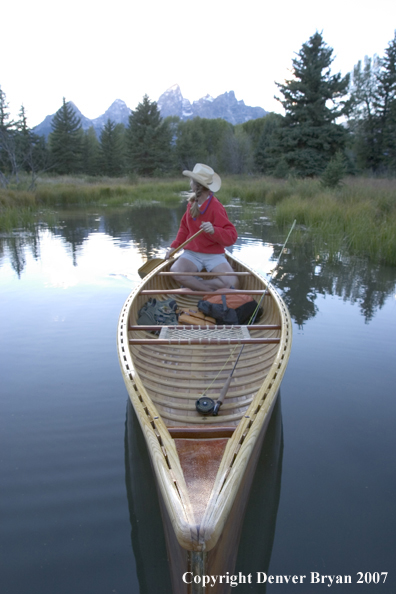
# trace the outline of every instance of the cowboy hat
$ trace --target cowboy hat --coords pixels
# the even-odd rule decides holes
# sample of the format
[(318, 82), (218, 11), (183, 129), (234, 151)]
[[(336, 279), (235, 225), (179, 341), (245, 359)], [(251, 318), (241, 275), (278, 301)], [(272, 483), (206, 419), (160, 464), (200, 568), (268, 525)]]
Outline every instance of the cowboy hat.
[(189, 177), (211, 191), (216, 192), (220, 189), (221, 185), (221, 179), (219, 175), (215, 173), (213, 169), (208, 166), (203, 164), (197, 163), (194, 167), (193, 171), (184, 170), (182, 175)]

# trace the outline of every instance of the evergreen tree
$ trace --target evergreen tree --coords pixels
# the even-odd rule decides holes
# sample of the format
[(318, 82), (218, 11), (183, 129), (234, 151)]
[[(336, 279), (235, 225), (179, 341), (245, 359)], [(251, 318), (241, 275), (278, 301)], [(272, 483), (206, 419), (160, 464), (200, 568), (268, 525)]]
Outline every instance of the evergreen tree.
[(351, 111), (348, 123), (348, 127), (352, 134), (352, 148), (356, 157), (356, 162), (358, 169), (370, 169), (374, 171), (378, 168), (380, 161), (380, 156), (379, 147), (377, 139), (378, 125), (375, 106), (377, 93), (378, 81), (378, 75), (380, 62), (377, 56), (370, 58), (366, 56), (363, 65), (361, 61), (355, 66), (353, 71), (350, 90), (351, 98)]
[(63, 174), (78, 173), (81, 169), (82, 147), (82, 139), (83, 137), (80, 118), (76, 115), (70, 102), (66, 103), (65, 98), (63, 98), (63, 105), (56, 113), (51, 124), (52, 128), (52, 132), (49, 137), (49, 142), (55, 170), (59, 173)]
[(122, 124), (116, 125), (112, 120), (108, 119), (100, 135), (100, 157), (101, 171), (104, 175), (113, 176), (121, 175), (124, 171), (124, 165), (125, 153), (124, 142), (125, 130)]
[(229, 134), (233, 135), (234, 128), (231, 124), (220, 118), (214, 119), (196, 117), (191, 120), (184, 121), (180, 121), (177, 130), (176, 146), (175, 148), (178, 166), (183, 169), (192, 169), (196, 163), (210, 163), (214, 169), (221, 168), (224, 158), (224, 143), (225, 136)]
[(255, 166), (258, 171), (265, 174), (272, 173), (279, 169), (279, 164), (282, 163), (282, 172), (281, 177), (285, 177), (288, 170), (288, 166), (283, 156), (280, 159), (276, 149), (278, 141), (279, 130), (282, 125), (283, 117), (279, 114), (271, 113), (263, 118), (259, 129), (256, 133), (256, 136), (254, 156)]
[(6, 100), (6, 96), (5, 92), (1, 89), (1, 85), (0, 88), (0, 130), (6, 129), (10, 127), (12, 123), (13, 122), (9, 121), (10, 115), (8, 109), (9, 106)]
[(90, 126), (84, 133), (82, 144), (82, 168), (83, 172), (91, 176), (95, 176), (100, 174), (100, 145), (94, 127)]
[(268, 113), (263, 117), (255, 119), (249, 120), (240, 125), (242, 128), (248, 135), (250, 139), (253, 153), (255, 155), (259, 144), (262, 139), (263, 134), (267, 133), (268, 125), (268, 121), (275, 117), (282, 117), (278, 114), (272, 113)]
[(279, 159), (283, 157), (291, 169), (301, 176), (311, 176), (319, 174), (324, 170), (331, 157), (344, 148), (346, 140), (346, 129), (335, 121), (348, 112), (349, 105), (343, 98), (347, 92), (349, 81), (349, 74), (342, 79), (341, 74), (331, 75), (330, 67), (333, 61), (332, 54), (334, 50), (326, 45), (320, 33), (316, 32), (302, 47), (293, 62), (293, 78), (284, 84), (276, 83), (284, 98), (277, 98), (285, 109), (285, 117), (280, 128), (276, 144), (272, 148), (272, 156)]
[(33, 134), (29, 128), (27, 122), (27, 118), (24, 106), (22, 104), (19, 114), (19, 118), (15, 124), (16, 130), (16, 147), (17, 157), (18, 161), (25, 170), (26, 171), (30, 171), (30, 166), (28, 162), (28, 157), (31, 147), (32, 143), (34, 143)]
[(365, 58), (363, 68), (360, 61), (354, 68), (351, 89), (352, 114), (348, 124), (354, 138), (353, 147), (356, 153), (358, 168), (363, 169), (368, 169), (373, 172), (396, 172), (396, 34), (386, 49), (384, 58)]
[(127, 140), (129, 164), (129, 169), (134, 172), (143, 175), (151, 176), (155, 173), (159, 172), (163, 172), (169, 169), (171, 162), (171, 134), (170, 129), (166, 122), (162, 119), (156, 102), (151, 102), (146, 94), (142, 103), (139, 103), (135, 111), (133, 111), (129, 118), (129, 124), (127, 130)]
[(12, 130), (13, 123), (10, 119), (10, 115), (8, 109), (8, 104), (6, 100), (6, 95), (0, 86), (0, 182), (5, 188), (9, 182), (8, 175), (12, 171), (12, 166), (9, 155), (11, 146), (13, 145)]
[(178, 164), (181, 169), (192, 170), (196, 163), (206, 163), (209, 161), (208, 157), (208, 153), (205, 146), (205, 138), (203, 128), (201, 124), (202, 120), (198, 117), (194, 118), (195, 119), (180, 122), (178, 127), (176, 145), (176, 152)]
[(345, 159), (343, 154), (340, 150), (329, 162), (321, 177), (321, 183), (323, 187), (332, 188), (336, 188), (340, 186), (343, 178), (346, 173)]
[(30, 131), (30, 143), (25, 157), (26, 169), (31, 173), (31, 182), (29, 187), (30, 191), (35, 189), (38, 176), (42, 173), (52, 169), (52, 164), (51, 159), (47, 145), (43, 136), (40, 136)]
[(375, 103), (376, 112), (378, 120), (378, 130), (377, 139), (381, 162), (386, 169), (396, 171), (396, 31), (394, 38), (389, 44), (385, 51), (385, 56), (380, 62), (381, 67), (378, 76), (378, 80), (377, 97)]
[(235, 127), (224, 119), (218, 118), (215, 119), (203, 118), (200, 120), (204, 138), (204, 145), (207, 156), (207, 161), (215, 169), (221, 167), (221, 160), (223, 152), (224, 142), (225, 136), (231, 133), (236, 134), (238, 139), (243, 137), (246, 139), (242, 129), (236, 133), (236, 127)]

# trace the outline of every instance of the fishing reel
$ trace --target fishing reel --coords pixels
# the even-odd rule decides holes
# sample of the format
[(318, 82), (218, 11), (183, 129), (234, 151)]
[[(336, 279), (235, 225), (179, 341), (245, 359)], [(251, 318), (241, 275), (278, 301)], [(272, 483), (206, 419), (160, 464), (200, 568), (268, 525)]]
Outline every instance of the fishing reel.
[(205, 415), (210, 415), (217, 416), (221, 403), (217, 402), (210, 398), (206, 397), (200, 397), (196, 402), (196, 409), (200, 414)]

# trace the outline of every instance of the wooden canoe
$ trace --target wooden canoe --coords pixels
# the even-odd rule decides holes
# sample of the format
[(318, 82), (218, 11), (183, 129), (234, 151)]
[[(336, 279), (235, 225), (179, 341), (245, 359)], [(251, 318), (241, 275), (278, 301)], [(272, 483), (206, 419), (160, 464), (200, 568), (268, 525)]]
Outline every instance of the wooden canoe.
[[(146, 328), (137, 327), (138, 311), (153, 293), (159, 300), (173, 296), (183, 310), (194, 308), (201, 297), (198, 292), (180, 290), (169, 271), (172, 261), (167, 261), (150, 273), (128, 297), (121, 312), (118, 327), (118, 354), (125, 383), (146, 441), (157, 487), (167, 545), (173, 594), (194, 594), (205, 592), (203, 576), (226, 576), (234, 571), (244, 513), (260, 451), (290, 354), (292, 338), (291, 320), (286, 305), (272, 286), (268, 287), (264, 278), (227, 253), (228, 260), (240, 277), (240, 289), (252, 295), (258, 301), (264, 293), (263, 312), (256, 326), (238, 334), (238, 328), (178, 329), (167, 332), (166, 338), (159, 338)], [(226, 397), (217, 416), (204, 416), (196, 411), (195, 401), (203, 395), (217, 400), (243, 345), (243, 349)], [(228, 593), (231, 589), (226, 577), (210, 590), (215, 594)]]

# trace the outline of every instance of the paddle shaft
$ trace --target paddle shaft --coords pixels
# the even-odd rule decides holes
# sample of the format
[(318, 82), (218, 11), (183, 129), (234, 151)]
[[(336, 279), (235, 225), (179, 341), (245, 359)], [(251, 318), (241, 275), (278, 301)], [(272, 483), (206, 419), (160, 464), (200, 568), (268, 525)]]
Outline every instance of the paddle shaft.
[(203, 232), (203, 229), (200, 229), (200, 230), (179, 246), (172, 251), (169, 257), (171, 257), (175, 254), (180, 250), (182, 249), (190, 242), (198, 236)]
[[(217, 416), (219, 410), (224, 400), (229, 388), (232, 378), (232, 377), (244, 348), (245, 344), (243, 344), (240, 350), (234, 365), (220, 393), (219, 397), (216, 402), (213, 412), (213, 416)], [(258, 314), (258, 312), (265, 296), (268, 292), (268, 289), (275, 271), (279, 264), (282, 255), (289, 238), (293, 230), (296, 223), (295, 219), (283, 245), (279, 256), (275, 266), (272, 271), (269, 279), (267, 282), (267, 287), (266, 291), (262, 294), (261, 298), (248, 324), (253, 324)]]
[[(166, 261), (165, 259), (155, 258), (148, 261), (139, 268), (138, 273), (141, 278), (143, 278), (154, 270)], [(199, 231), (171, 252), (168, 257), (171, 257), (201, 233), (204, 231), (201, 228)]]

